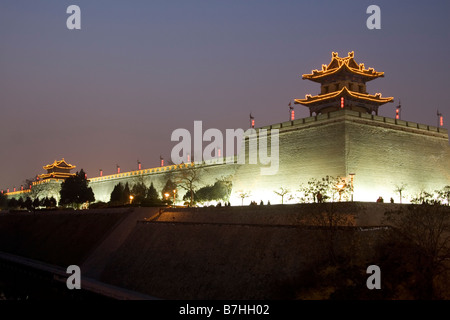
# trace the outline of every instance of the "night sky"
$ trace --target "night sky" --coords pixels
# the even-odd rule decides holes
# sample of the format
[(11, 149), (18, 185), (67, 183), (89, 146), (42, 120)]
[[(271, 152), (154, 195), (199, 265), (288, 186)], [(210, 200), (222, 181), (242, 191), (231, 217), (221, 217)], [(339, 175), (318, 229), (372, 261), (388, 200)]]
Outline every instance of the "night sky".
[[(355, 51), (355, 61), (385, 72), (385, 77), (368, 82), (368, 93), (395, 97), (395, 102), (380, 107), (380, 115), (394, 117), (396, 106), (401, 99), (403, 120), (437, 125), (436, 109), (444, 113), (444, 127), (448, 128), (450, 117), (449, 95), (450, 89), (450, 1), (270, 1), (256, 0), (110, 1), (38, 1), (2, 0), (0, 4), (0, 109), (1, 113), (0, 189), (19, 187), (27, 179), (44, 172), (43, 166), (63, 157), (70, 163), (84, 169), (90, 177), (98, 176), (100, 168), (106, 174), (114, 174), (118, 163), (122, 172), (136, 169), (138, 159), (145, 169), (158, 166), (160, 155), (169, 160), (172, 147), (177, 143), (170, 140), (172, 131), (178, 128), (185, 128), (193, 132), (193, 120), (202, 120), (204, 129), (248, 128), (250, 111), (256, 119), (256, 127), (287, 121), (289, 116), (288, 104), (291, 99), (318, 94), (320, 85), (301, 79), (301, 75), (330, 62), (332, 50), (345, 57), (349, 51)], [(371, 3), (381, 7), (381, 30), (368, 30), (366, 9)], [(67, 7), (73, 4), (81, 7), (81, 30), (67, 30)], [(296, 118), (310, 116), (307, 108), (296, 104)]]

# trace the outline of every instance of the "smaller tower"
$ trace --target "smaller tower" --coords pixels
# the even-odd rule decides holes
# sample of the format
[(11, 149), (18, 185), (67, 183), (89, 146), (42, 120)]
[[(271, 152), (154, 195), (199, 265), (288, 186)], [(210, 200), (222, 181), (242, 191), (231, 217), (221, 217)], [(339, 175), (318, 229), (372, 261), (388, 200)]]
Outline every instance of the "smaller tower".
[(47, 174), (42, 174), (37, 177), (37, 180), (43, 180), (52, 178), (57, 179), (65, 179), (67, 178), (75, 175), (75, 173), (71, 173), (70, 171), (76, 167), (72, 165), (67, 163), (63, 158), (62, 160), (58, 161), (55, 160), (53, 163), (45, 166), (43, 166), (43, 169), (47, 170)]

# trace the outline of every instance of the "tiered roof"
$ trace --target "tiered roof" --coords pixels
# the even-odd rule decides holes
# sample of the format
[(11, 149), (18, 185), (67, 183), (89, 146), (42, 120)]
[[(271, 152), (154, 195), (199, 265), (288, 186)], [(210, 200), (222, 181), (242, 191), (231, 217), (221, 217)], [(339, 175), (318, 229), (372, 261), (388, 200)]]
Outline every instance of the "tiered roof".
[(322, 70), (312, 70), (312, 74), (304, 74), (301, 78), (321, 83), (321, 93), (314, 96), (307, 94), (304, 99), (294, 99), (294, 104), (301, 104), (310, 108), (310, 114), (317, 113), (328, 112), (337, 110), (341, 108), (346, 108), (357, 111), (370, 113), (374, 112), (378, 115), (378, 107), (389, 102), (393, 102), (394, 97), (382, 97), (380, 92), (373, 95), (366, 93), (366, 82), (380, 77), (384, 77), (384, 72), (379, 72), (371, 68), (366, 69), (363, 63), (358, 64), (354, 59), (354, 52), (349, 52), (347, 57), (339, 57), (337, 52), (333, 52), (331, 62), (327, 65), (322, 65)]
[(384, 77), (384, 72), (377, 72), (372, 68), (366, 69), (363, 63), (358, 64), (354, 59), (354, 51), (349, 52), (347, 57), (339, 57), (337, 52), (332, 52), (332, 60), (328, 65), (322, 64), (322, 70), (313, 69), (311, 74), (303, 74), (301, 78), (321, 83), (323, 82), (323, 79), (331, 75), (341, 73), (348, 73), (360, 76), (363, 80), (368, 81), (373, 80), (379, 77)]

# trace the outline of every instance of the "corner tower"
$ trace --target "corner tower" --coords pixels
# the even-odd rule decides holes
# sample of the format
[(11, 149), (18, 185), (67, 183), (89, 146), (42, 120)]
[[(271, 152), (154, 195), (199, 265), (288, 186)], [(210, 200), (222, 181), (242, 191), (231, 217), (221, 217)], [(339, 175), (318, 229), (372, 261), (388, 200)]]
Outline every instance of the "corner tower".
[(368, 94), (366, 90), (366, 83), (379, 77), (384, 77), (384, 72), (377, 72), (372, 68), (366, 69), (363, 63), (357, 64), (354, 58), (354, 52), (352, 51), (344, 58), (338, 56), (338, 53), (333, 52), (331, 62), (327, 65), (322, 65), (322, 70), (313, 70), (311, 74), (304, 74), (301, 78), (317, 82), (321, 84), (321, 91), (319, 95), (314, 96), (307, 94), (304, 99), (295, 99), (295, 104), (300, 104), (309, 108), (311, 117), (315, 112), (315, 115), (322, 114), (342, 109), (346, 109), (378, 115), (378, 107), (388, 102), (393, 102), (394, 97), (382, 97), (380, 92), (373, 95)]
[(45, 166), (43, 166), (43, 169), (47, 170), (47, 174), (42, 174), (38, 176), (40, 180), (51, 179), (60, 179), (64, 180), (67, 178), (75, 175), (75, 173), (71, 173), (70, 171), (76, 167), (72, 165), (67, 163), (63, 158), (62, 160), (58, 161), (55, 160), (53, 163)]

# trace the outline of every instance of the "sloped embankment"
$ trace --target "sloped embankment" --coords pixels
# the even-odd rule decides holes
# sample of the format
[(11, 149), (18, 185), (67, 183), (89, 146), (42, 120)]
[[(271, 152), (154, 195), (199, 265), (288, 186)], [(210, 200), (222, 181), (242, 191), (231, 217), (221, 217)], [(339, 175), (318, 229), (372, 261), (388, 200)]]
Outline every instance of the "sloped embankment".
[(28, 213), (0, 214), (0, 251), (6, 252), (25, 257), (65, 267), (72, 264), (80, 265), (84, 259), (90, 252), (121, 220), (126, 214), (126, 209), (110, 209), (106, 210), (74, 211), (63, 211)]
[[(295, 213), (281, 214), (284, 218), (274, 216), (274, 211), (283, 211), (280, 206), (271, 210), (254, 208), (231, 208), (231, 210), (211, 208), (200, 210), (169, 209), (156, 219), (139, 222), (119, 249), (113, 254), (101, 276), (101, 281), (165, 299), (277, 299), (292, 298), (290, 289), (300, 285), (309, 279), (304, 272), (327, 258), (327, 244), (324, 236), (323, 229), (296, 224)], [(350, 252), (362, 259), (371, 253), (376, 241), (378, 232), (370, 228), (348, 227), (337, 231), (336, 250)], [(248, 211), (252, 211), (252, 215), (247, 215)]]

